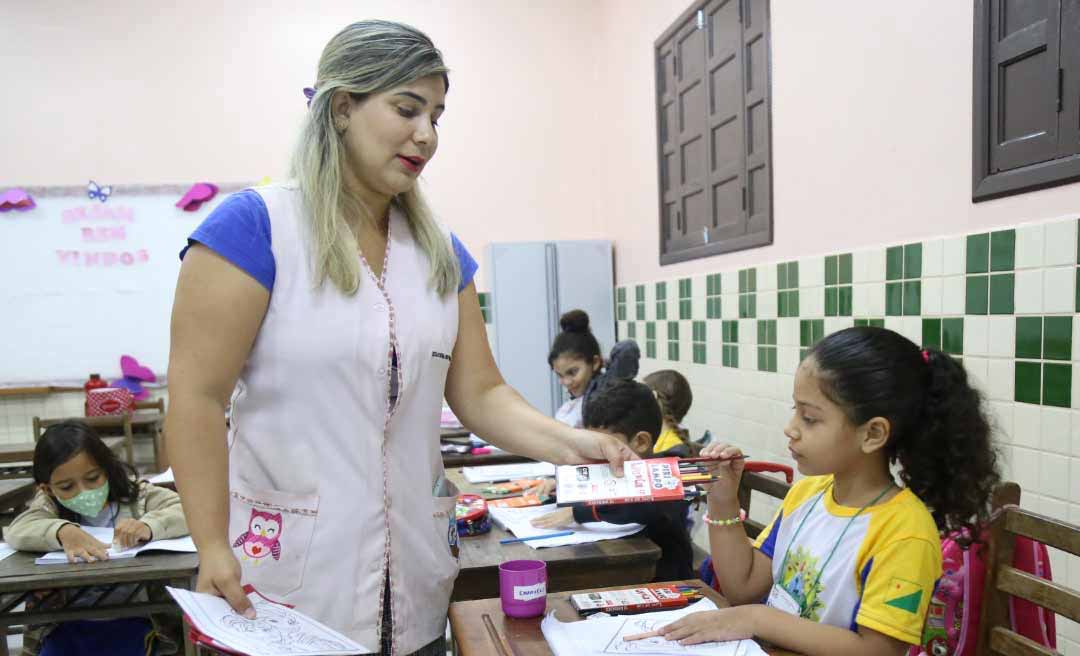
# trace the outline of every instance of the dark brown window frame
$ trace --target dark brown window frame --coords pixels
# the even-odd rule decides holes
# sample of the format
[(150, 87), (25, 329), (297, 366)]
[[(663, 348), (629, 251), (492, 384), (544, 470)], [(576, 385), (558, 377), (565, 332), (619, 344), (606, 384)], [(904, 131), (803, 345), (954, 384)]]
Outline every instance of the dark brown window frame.
[[(658, 239), (659, 261), (661, 266), (732, 252), (765, 246), (773, 244), (775, 210), (773, 187), (774, 176), (773, 172), (772, 125), (772, 62), (771, 39), (771, 0), (764, 0), (766, 26), (762, 37), (766, 54), (765, 77), (768, 92), (764, 102), (769, 125), (767, 142), (768, 207), (767, 230), (685, 248), (672, 252), (665, 252), (665, 212), (663, 159), (665, 146), (662, 136), (660, 98), (661, 78), (664, 74), (660, 65), (660, 50), (662, 45), (675, 36), (692, 17), (709, 4), (711, 0), (695, 0), (653, 44), (653, 58), (655, 67), (654, 90), (654, 110), (656, 114), (658, 204)], [(738, 3), (741, 17), (746, 0), (733, 0)], [(744, 82), (742, 101), (745, 105), (747, 94)], [(744, 209), (746, 205), (745, 197), (748, 181), (744, 179)], [(745, 135), (746, 124), (745, 119), (743, 127)]]
[(972, 202), (978, 202), (1071, 183), (1080, 180), (1080, 154), (1050, 160), (995, 173), (990, 172), (991, 104), (990, 94), (991, 84), (991, 0), (974, 0), (973, 104), (972, 136), (973, 156)]

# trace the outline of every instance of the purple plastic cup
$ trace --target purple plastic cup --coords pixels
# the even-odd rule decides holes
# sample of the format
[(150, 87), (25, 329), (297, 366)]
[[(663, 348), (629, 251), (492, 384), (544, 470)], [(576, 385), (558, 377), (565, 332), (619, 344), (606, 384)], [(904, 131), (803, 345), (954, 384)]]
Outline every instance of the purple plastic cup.
[(504, 562), (499, 567), (501, 605), (504, 613), (508, 616), (519, 618), (530, 618), (542, 615), (546, 608), (546, 591), (547, 583), (546, 562), (539, 560), (513, 560)]

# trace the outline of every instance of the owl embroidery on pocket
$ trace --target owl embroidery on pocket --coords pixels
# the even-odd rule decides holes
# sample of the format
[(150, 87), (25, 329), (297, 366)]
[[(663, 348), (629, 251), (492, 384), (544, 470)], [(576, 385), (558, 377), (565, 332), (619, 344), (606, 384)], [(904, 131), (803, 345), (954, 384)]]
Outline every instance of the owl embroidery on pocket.
[(242, 548), (242, 560), (252, 559), (257, 566), (269, 554), (276, 561), (280, 559), (281, 548), (279, 541), (282, 528), (282, 513), (269, 513), (252, 508), (248, 529), (237, 538), (232, 546)]

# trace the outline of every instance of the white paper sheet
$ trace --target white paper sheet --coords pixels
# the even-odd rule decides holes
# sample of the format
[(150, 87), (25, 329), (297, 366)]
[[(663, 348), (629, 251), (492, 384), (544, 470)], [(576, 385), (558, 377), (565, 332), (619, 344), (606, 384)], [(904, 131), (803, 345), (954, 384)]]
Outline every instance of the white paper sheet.
[(234, 612), (223, 599), (211, 595), (169, 587), (166, 588), (199, 631), (224, 647), (253, 656), (348, 656), (376, 652), (329, 628), (298, 611), (269, 601), (254, 592), (248, 595), (256, 612), (256, 620), (249, 620)]
[[(132, 558), (144, 551), (167, 551), (185, 553), (196, 553), (197, 550), (191, 536), (178, 538), (152, 541), (123, 551), (114, 545), (108, 549), (109, 560)], [(114, 529), (110, 527), (79, 526), (85, 531), (98, 540), (107, 544), (112, 545)], [(40, 565), (66, 564), (68, 561), (65, 552), (61, 550), (47, 553), (35, 560), (35, 564)]]
[(717, 608), (711, 600), (704, 599), (682, 609), (625, 616), (594, 616), (579, 622), (561, 622), (551, 612), (541, 623), (542, 631), (555, 656), (598, 656), (602, 654), (652, 654), (674, 656), (766, 656), (764, 650), (753, 640), (708, 643), (686, 646), (657, 637), (631, 642), (624, 641), (622, 636), (651, 631), (671, 623), (690, 613), (713, 610)]
[(159, 485), (166, 483), (175, 483), (173, 471), (170, 467), (164, 472), (155, 475), (147, 479), (148, 482), (152, 484)]
[(464, 467), (462, 471), (465, 478), (469, 483), (479, 483), (509, 481), (524, 478), (553, 477), (555, 473), (555, 467), (552, 463), (538, 462), (522, 463), (499, 465), (492, 465), (477, 467)]
[(563, 546), (601, 541), (629, 536), (642, 530), (643, 526), (639, 524), (613, 524), (605, 522), (592, 522), (582, 525), (576, 523), (565, 529), (544, 529), (533, 527), (530, 520), (559, 509), (554, 503), (545, 505), (519, 508), (505, 508), (489, 507), (489, 512), (495, 522), (518, 537), (528, 537), (553, 533), (572, 529), (575, 534), (543, 539), (528, 540), (522, 543), (534, 548)]
[(0, 542), (0, 561), (12, 555), (18, 551), (11, 547), (5, 542)]

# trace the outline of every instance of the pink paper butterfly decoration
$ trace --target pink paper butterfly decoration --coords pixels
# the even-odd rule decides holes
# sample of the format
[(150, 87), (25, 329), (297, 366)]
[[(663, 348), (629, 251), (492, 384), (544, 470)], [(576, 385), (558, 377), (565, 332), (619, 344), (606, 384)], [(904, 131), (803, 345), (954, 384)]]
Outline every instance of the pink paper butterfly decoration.
[(177, 207), (185, 211), (193, 212), (198, 210), (202, 203), (209, 201), (218, 193), (218, 187), (210, 183), (201, 182), (193, 185), (181, 199), (176, 204)]

